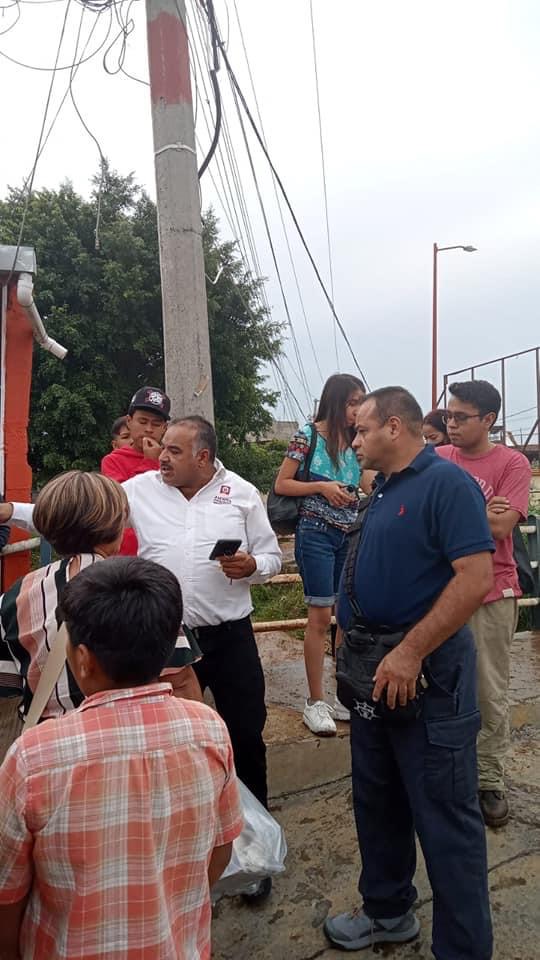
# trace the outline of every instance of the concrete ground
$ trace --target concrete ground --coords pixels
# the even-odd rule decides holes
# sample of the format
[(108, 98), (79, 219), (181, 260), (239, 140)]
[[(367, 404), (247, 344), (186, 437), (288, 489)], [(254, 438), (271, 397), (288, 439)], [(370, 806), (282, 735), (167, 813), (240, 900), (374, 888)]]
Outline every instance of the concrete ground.
[[(338, 739), (320, 740), (303, 729), (299, 713), (303, 686), (300, 651), (279, 634), (261, 644), (269, 690), (270, 718), (267, 732), (273, 813), (285, 829), (289, 848), (286, 873), (276, 879), (271, 899), (258, 907), (247, 907), (240, 898), (222, 899), (215, 908), (213, 928), (213, 960), (312, 960), (340, 955), (328, 945), (322, 927), (326, 915), (348, 909), (358, 903), (357, 883), (360, 864), (353, 822), (350, 778), (346, 775), (348, 762), (347, 725), (341, 725)], [(513, 729), (511, 754), (508, 759), (507, 778), (513, 817), (504, 829), (487, 831), (492, 912), (495, 936), (494, 960), (540, 960), (540, 635), (519, 634), (514, 645), (511, 689)], [(421, 854), (418, 850), (418, 914), (422, 927), (418, 940), (406, 946), (380, 946), (364, 954), (407, 960), (428, 960), (431, 956), (431, 894)], [(313, 784), (309, 789), (297, 789), (304, 776)], [(289, 671), (284, 667), (288, 653)]]

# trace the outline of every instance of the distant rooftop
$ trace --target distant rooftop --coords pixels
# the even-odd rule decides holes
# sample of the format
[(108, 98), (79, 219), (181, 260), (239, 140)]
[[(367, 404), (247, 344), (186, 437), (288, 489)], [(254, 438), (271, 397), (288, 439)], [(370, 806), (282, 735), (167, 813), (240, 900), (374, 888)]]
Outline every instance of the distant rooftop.
[(34, 247), (21, 246), (17, 252), (17, 246), (7, 245), (0, 245), (0, 273), (8, 273), (12, 272), (19, 273), (30, 273), (35, 274), (37, 270), (37, 265)]
[[(266, 443), (275, 440), (280, 440), (288, 442), (293, 434), (298, 430), (298, 421), (279, 421), (273, 420), (271, 427), (263, 435), (258, 438), (258, 442)], [(256, 442), (257, 438), (251, 433), (247, 438), (248, 442)]]

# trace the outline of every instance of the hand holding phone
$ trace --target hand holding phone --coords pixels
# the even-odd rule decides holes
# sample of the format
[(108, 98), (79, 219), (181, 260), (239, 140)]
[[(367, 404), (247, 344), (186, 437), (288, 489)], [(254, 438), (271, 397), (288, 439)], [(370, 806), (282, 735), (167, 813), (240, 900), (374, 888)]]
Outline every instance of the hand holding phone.
[(249, 554), (243, 551), (238, 551), (232, 556), (223, 556), (220, 560), (222, 571), (232, 581), (247, 578), (256, 572), (257, 566), (255, 558)]
[(210, 560), (215, 560), (222, 557), (232, 557), (237, 552), (241, 545), (241, 539), (219, 539), (214, 546), (209, 557)]

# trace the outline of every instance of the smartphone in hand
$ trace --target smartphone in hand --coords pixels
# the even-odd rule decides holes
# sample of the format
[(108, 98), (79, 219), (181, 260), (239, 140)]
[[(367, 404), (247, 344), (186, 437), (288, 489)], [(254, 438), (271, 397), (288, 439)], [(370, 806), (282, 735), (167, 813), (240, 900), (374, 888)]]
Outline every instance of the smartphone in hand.
[(233, 556), (239, 549), (242, 541), (239, 539), (219, 539), (214, 546), (209, 557), (210, 560), (215, 560), (219, 557), (224, 556)]

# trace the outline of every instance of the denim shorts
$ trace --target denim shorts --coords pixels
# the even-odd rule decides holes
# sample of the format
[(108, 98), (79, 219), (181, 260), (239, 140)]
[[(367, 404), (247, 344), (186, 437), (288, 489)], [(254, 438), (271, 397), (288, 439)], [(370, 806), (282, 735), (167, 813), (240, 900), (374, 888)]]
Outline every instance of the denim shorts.
[(297, 526), (295, 538), (295, 557), (304, 586), (305, 601), (309, 606), (330, 607), (335, 603), (348, 546), (346, 533), (326, 523), (322, 518), (301, 517)]

